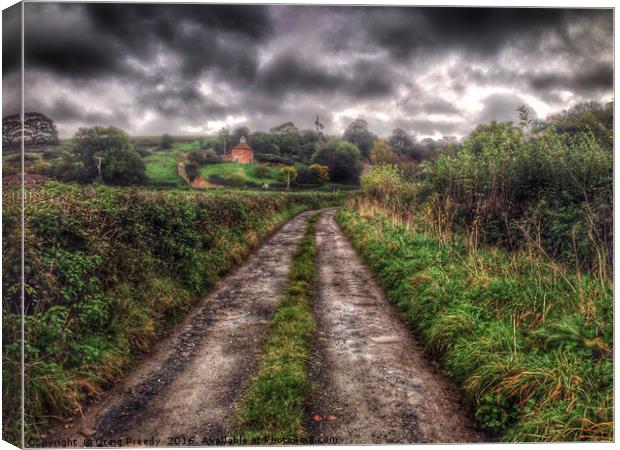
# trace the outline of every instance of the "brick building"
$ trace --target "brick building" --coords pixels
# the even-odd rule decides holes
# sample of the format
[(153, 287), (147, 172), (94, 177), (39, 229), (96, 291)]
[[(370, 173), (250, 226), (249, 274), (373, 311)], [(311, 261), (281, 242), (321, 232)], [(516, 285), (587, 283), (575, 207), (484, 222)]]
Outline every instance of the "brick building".
[(254, 156), (252, 148), (246, 143), (246, 138), (242, 136), (239, 143), (231, 150), (229, 154), (225, 155), (222, 159), (228, 161), (237, 162), (243, 164), (252, 164), (254, 161)]

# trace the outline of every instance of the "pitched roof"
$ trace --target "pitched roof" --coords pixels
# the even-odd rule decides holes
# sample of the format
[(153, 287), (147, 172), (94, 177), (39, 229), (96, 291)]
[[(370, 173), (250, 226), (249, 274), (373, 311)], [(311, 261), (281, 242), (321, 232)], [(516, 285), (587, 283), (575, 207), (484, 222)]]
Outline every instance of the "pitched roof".
[(235, 146), (231, 151), (231, 152), (237, 150), (237, 151), (241, 150), (244, 151), (246, 150), (253, 151), (251, 147), (246, 143), (241, 142)]

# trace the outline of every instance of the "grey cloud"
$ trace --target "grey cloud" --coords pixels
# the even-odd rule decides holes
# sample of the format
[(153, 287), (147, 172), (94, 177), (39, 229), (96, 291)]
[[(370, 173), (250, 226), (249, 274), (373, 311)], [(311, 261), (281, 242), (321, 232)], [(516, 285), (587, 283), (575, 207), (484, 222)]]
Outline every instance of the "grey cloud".
[[(528, 105), (522, 98), (514, 94), (498, 94), (500, 93), (487, 96), (483, 101), (484, 103), (484, 108), (478, 116), (477, 121), (479, 123), (487, 123), (493, 121), (502, 122), (509, 121), (517, 123), (519, 119), (517, 108), (522, 105)], [(531, 118), (536, 118), (534, 113)]]
[[(46, 97), (37, 99), (27, 92), (28, 109), (42, 108), (68, 132), (81, 124), (114, 123), (132, 133), (182, 132), (186, 129), (201, 129), (206, 122), (246, 116), (248, 126), (264, 130), (291, 119), (302, 128), (311, 128), (314, 114), (322, 115), (330, 132), (341, 132), (328, 119), (358, 110), (383, 118), (380, 122), (367, 117), (372, 130), (383, 136), (398, 126), (417, 134), (465, 134), (481, 121), (514, 119), (523, 97), (532, 96), (556, 109), (570, 106), (561, 101), (560, 91), (571, 90), (577, 100), (613, 94), (612, 10), (578, 10), (531, 8), (468, 8), (276, 6), (90, 3), (26, 3), (26, 69), (30, 86), (45, 80), (44, 86), (58, 84), (63, 89), (33, 90)], [(466, 97), (470, 87), (491, 86), (513, 91), (514, 95), (497, 94), (484, 99), (485, 107), (479, 118), (470, 114), (477, 99)], [(121, 86), (128, 95), (115, 103), (101, 100), (103, 86)], [(15, 79), (12, 51), (6, 52), (5, 80)], [(433, 115), (457, 116), (461, 122), (432, 120)], [(510, 51), (512, 66), (501, 65), (499, 56)], [(433, 83), (425, 76), (434, 68), (442, 68)], [(202, 82), (212, 83), (211, 96), (201, 89)], [(458, 64), (451, 68), (445, 61), (458, 54)]]

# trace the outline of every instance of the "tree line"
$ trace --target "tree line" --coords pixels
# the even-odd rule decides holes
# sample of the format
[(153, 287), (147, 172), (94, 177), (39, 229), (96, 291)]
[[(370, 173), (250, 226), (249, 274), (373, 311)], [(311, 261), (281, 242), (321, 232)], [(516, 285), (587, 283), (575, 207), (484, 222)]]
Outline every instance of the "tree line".
[[(312, 163), (329, 167), (329, 179), (334, 182), (357, 184), (365, 163), (398, 165), (405, 175), (418, 173), (422, 162), (435, 159), (438, 155), (457, 154), (464, 144), (453, 137), (446, 137), (436, 140), (429, 138), (418, 141), (415, 136), (400, 128), (395, 128), (388, 137), (381, 139), (370, 128), (366, 119), (356, 119), (338, 137), (311, 130), (301, 130), (292, 122), (285, 122), (265, 132), (251, 130), (243, 125), (231, 131), (224, 127), (217, 135), (200, 138), (200, 164), (217, 162), (236, 145), (243, 135), (254, 151), (255, 159), (260, 162), (295, 166), (302, 180)], [(144, 157), (148, 152), (145, 147), (156, 145), (162, 151), (171, 149), (174, 139), (165, 133), (159, 143), (148, 141), (131, 142), (126, 132), (113, 127), (79, 128), (73, 139), (73, 151), (51, 169), (49, 176), (67, 181), (90, 182), (98, 178), (109, 184), (140, 184), (146, 182)], [(533, 136), (550, 129), (560, 133), (571, 134), (589, 130), (605, 148), (613, 148), (613, 102), (603, 105), (596, 101), (580, 104), (544, 120), (530, 120), (530, 111), (524, 106), (519, 108), (521, 129)], [(25, 114), (24, 133), (26, 145), (58, 144), (58, 133), (52, 120), (41, 113)], [(3, 118), (3, 144), (8, 148), (17, 146), (21, 137), (20, 117), (16, 115)], [(477, 126), (473, 133), (504, 128), (506, 124), (493, 122)]]

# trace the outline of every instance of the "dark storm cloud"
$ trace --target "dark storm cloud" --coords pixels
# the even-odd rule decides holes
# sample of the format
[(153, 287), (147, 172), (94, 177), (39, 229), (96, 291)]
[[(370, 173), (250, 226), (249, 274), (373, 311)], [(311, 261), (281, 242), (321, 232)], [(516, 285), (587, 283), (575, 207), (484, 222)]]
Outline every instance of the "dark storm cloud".
[(423, 104), (421, 109), (426, 112), (430, 114), (457, 114), (461, 112), (456, 106), (444, 100), (440, 99), (433, 99)]
[(19, 113), (21, 109), (21, 36), (22, 32), (21, 21), (21, 5), (17, 4), (5, 9), (2, 13), (2, 73), (3, 77), (2, 94), (3, 92), (2, 101), (3, 116), (11, 115)]
[(572, 89), (578, 91), (589, 91), (609, 89), (613, 84), (613, 67), (607, 64), (599, 64), (599, 65), (568, 74), (549, 73), (532, 76), (530, 80), (530, 86), (536, 90), (543, 91), (553, 89)]
[(555, 33), (564, 41), (568, 40), (565, 27), (585, 14), (594, 17), (606, 26), (611, 27), (612, 17), (608, 11), (590, 11), (535, 8), (453, 8), (447, 7), (425, 8), (410, 7), (412, 8), (395, 8), (388, 11), (380, 8), (369, 8), (364, 21), (371, 42), (389, 50), (394, 57), (402, 59), (417, 53), (429, 54), (436, 50), (456, 49), (466, 51), (474, 55), (492, 56), (505, 46), (523, 41), (534, 42), (538, 40), (544, 35)]
[(415, 130), (415, 134), (422, 135), (434, 135), (438, 133), (445, 136), (463, 132), (462, 128), (462, 124), (454, 122), (448, 122), (426, 119), (413, 119), (409, 120), (397, 120), (395, 123), (395, 127), (401, 128), (405, 130)]
[(257, 82), (258, 89), (270, 95), (282, 96), (288, 93), (325, 93), (334, 95), (341, 92), (347, 93), (354, 96), (362, 96), (369, 98), (388, 95), (392, 92), (394, 84), (394, 77), (389, 68), (376, 66), (367, 61), (362, 61), (337, 69), (331, 68), (326, 66), (322, 67), (311, 60), (303, 60), (299, 55), (288, 53), (280, 56), (270, 63), (262, 70)]
[[(87, 111), (82, 106), (67, 99), (58, 99), (49, 109), (53, 112), (53, 116), (57, 121), (82, 122), (91, 125), (99, 124), (100, 125), (116, 124), (125, 122), (128, 118), (125, 113), (121, 111), (105, 112)], [(46, 112), (44, 106), (36, 109)]]
[[(56, 119), (62, 134), (71, 134), (79, 124), (114, 123), (132, 133), (204, 132), (227, 124), (232, 127), (243, 124), (264, 130), (291, 119), (301, 128), (312, 127), (312, 117), (320, 113), (330, 133), (341, 132), (350, 118), (365, 117), (374, 131), (384, 135), (397, 126), (418, 134), (464, 134), (481, 120), (515, 120), (514, 108), (529, 99), (545, 114), (568, 107), (565, 100), (578, 101), (612, 95), (613, 27), (611, 10), (378, 7), (344, 7), (86, 3), (26, 3), (26, 107), (39, 108)], [(16, 79), (14, 53), (6, 52), (5, 80)]]
[(19, 69), (21, 57), (21, 4), (16, 4), (2, 11), (2, 63), (3, 69), (2, 71), (4, 76)]
[(28, 67), (47, 69), (57, 74), (72, 77), (94, 77), (98, 75), (132, 75), (128, 57), (147, 64), (161, 51), (168, 52), (180, 60), (183, 76), (194, 76), (210, 67), (221, 68), (228, 75), (246, 76), (255, 70), (256, 60), (252, 52), (260, 42), (268, 38), (273, 31), (268, 18), (268, 10), (262, 7), (213, 5), (206, 8), (201, 5), (115, 4), (45, 4), (36, 3), (27, 5), (25, 50)]

